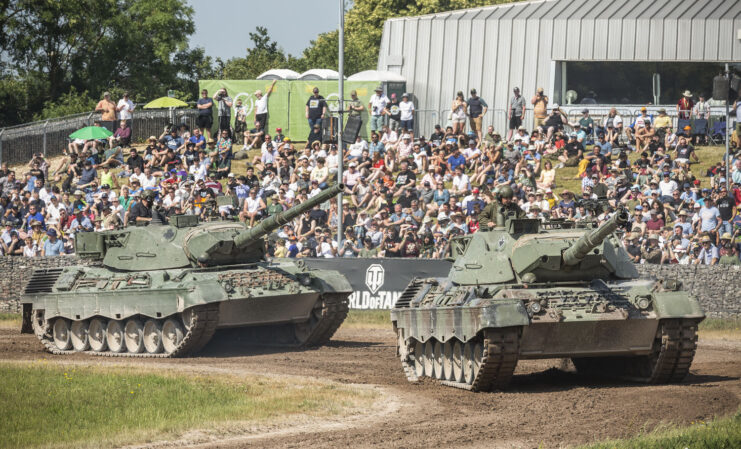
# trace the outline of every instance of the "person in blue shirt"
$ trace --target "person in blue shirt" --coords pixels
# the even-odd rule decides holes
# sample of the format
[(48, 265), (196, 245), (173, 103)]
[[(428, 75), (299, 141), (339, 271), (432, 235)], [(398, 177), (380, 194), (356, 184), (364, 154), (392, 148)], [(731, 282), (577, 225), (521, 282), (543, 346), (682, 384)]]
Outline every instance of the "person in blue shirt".
[(31, 229), (31, 224), (33, 221), (37, 221), (41, 224), (42, 228), (45, 228), (44, 217), (37, 209), (36, 204), (29, 204), (29, 210), (27, 214), (25, 219), (25, 223), (27, 227), (27, 229)]
[(69, 228), (71, 232), (92, 231), (94, 230), (93, 224), (88, 217), (84, 215), (82, 206), (78, 206), (75, 212), (75, 217), (72, 221)]
[(385, 148), (383, 143), (379, 140), (379, 136), (376, 132), (372, 132), (371, 137), (371, 141), (369, 144), (369, 156), (373, 159), (374, 153), (379, 153), (382, 157), (385, 153)]
[(57, 231), (54, 229), (49, 229), (46, 233), (47, 237), (48, 237), (45, 241), (42, 248), (41, 256), (57, 256), (63, 254), (64, 250), (64, 245), (62, 240), (57, 238)]
[(454, 172), (458, 166), (465, 166), (466, 161), (465, 156), (462, 155), (459, 148), (455, 148), (453, 154), (449, 157), (447, 161), (450, 172)]

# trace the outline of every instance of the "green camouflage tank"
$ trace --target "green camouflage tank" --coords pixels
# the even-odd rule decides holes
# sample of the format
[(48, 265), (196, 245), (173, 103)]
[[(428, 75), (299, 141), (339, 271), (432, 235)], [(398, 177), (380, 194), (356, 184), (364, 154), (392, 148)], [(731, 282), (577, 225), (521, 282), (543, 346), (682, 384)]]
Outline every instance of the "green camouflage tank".
[(626, 211), (621, 210), (599, 228), (580, 229), (568, 227), (566, 222), (542, 223), (538, 220), (508, 217), (492, 230), (454, 238), (450, 241), (454, 263), (447, 278), (414, 279), (406, 289), (390, 314), (398, 340), (398, 353), (408, 379), (416, 382), (421, 375), (437, 379), (445, 385), (478, 391), (506, 388), (519, 359), (570, 358), (579, 372), (610, 375), (631, 380), (653, 383), (677, 382), (687, 374), (695, 353), (697, 324), (705, 317), (700, 304), (683, 289), (680, 281), (670, 279), (642, 280), (614, 231), (630, 218)]
[(78, 256), (94, 260), (93, 265), (35, 270), (24, 290), (22, 298), (24, 332), (35, 333), (47, 350), (57, 355), (83, 351), (112, 356), (165, 357), (187, 356), (200, 350), (218, 329), (237, 329), (240, 336), (257, 344), (310, 346), (325, 344), (346, 318), (351, 287), (345, 277), (337, 271), (308, 269), (301, 260), (266, 261), (263, 237), (307, 210), (336, 196), (344, 187), (339, 183), (299, 205), (264, 220), (250, 230), (238, 222), (199, 222), (196, 216), (173, 216), (168, 225), (160, 224), (96, 233), (77, 233), (76, 240)]

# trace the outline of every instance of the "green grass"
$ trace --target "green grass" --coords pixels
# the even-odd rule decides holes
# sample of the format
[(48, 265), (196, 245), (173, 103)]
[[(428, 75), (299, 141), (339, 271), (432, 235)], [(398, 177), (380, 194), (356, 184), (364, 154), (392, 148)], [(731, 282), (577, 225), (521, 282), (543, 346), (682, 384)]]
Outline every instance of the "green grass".
[(709, 422), (693, 422), (691, 426), (683, 428), (675, 427), (664, 428), (628, 439), (613, 440), (582, 446), (581, 449), (687, 449), (736, 449), (741, 447), (741, 411), (734, 415)]
[(176, 435), (180, 431), (194, 428), (212, 430), (229, 422), (269, 422), (287, 416), (305, 415), (320, 416), (339, 415), (360, 407), (367, 407), (376, 396), (371, 392), (314, 381), (298, 384), (294, 381), (275, 380), (262, 377), (243, 379), (227, 376), (213, 376), (157, 374), (140, 370), (63, 366), (47, 366), (45, 360), (26, 365), (0, 364), (0, 448), (52, 446), (77, 447), (103, 447), (139, 442)]
[(699, 330), (741, 330), (741, 318), (726, 318), (722, 319), (716, 318), (708, 318), (699, 323)]
[(0, 328), (20, 327), (22, 319), (20, 314), (6, 313), (0, 313)]
[(391, 329), (390, 310), (350, 310), (343, 326), (353, 328), (384, 328)]

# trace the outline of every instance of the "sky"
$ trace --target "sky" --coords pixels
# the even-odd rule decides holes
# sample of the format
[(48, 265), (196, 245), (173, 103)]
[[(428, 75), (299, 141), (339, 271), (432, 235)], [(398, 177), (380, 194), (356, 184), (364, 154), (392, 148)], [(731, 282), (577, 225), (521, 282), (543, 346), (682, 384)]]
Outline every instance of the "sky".
[(268, 29), (269, 35), (287, 53), (298, 56), (318, 34), (337, 29), (339, 21), (338, 0), (269, 0), (265, 1), (249, 0), (187, 0), (195, 12), (196, 31), (190, 38), (191, 47), (204, 47), (207, 55), (225, 60), (234, 57), (245, 57), (247, 48), (251, 45), (248, 33), (254, 31), (256, 26), (262, 26)]

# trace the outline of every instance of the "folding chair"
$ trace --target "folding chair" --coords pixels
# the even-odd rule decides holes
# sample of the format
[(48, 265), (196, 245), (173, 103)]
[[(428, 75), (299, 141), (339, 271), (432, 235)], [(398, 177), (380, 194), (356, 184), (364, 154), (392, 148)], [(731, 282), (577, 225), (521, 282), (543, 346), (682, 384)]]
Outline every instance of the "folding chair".
[(702, 141), (705, 142), (708, 140), (708, 119), (695, 119), (692, 125), (692, 131), (691, 129), (692, 136), (695, 142), (700, 142), (698, 138), (702, 138)]
[(712, 130), (709, 135), (710, 142), (716, 145), (721, 145), (725, 144), (726, 130), (726, 121), (717, 121), (713, 123)]

